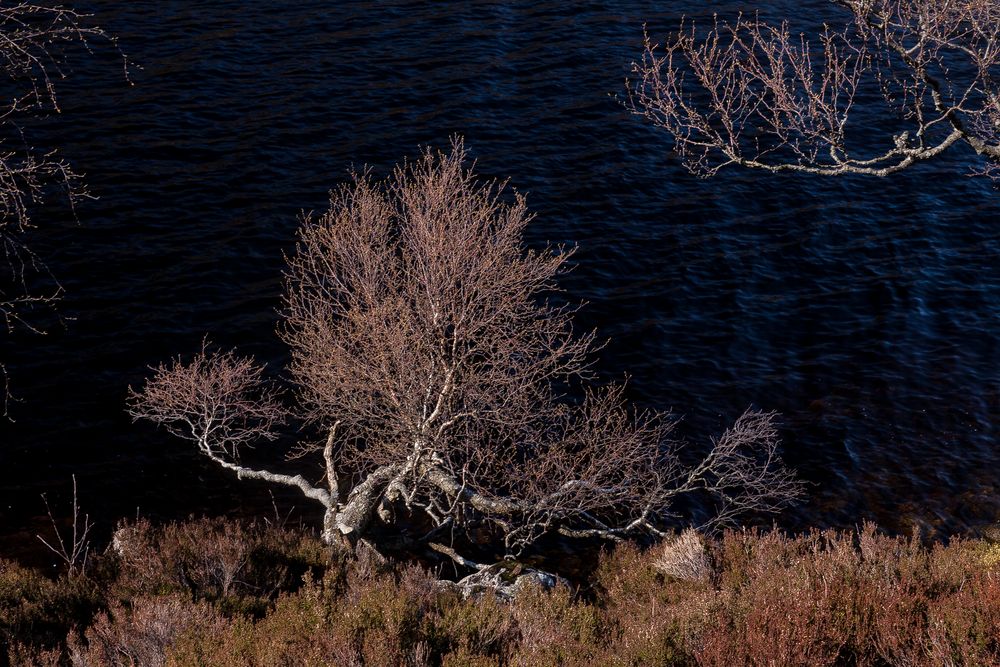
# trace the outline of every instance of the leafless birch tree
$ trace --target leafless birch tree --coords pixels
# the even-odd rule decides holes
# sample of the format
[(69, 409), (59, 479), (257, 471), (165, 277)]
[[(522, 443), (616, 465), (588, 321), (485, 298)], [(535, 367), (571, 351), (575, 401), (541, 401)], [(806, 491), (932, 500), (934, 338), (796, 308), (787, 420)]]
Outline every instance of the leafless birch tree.
[(364, 540), (374, 526), (406, 526), (412, 540), (468, 565), (476, 565), (456, 550), (452, 538), (487, 533), (509, 554), (519, 554), (546, 533), (617, 540), (641, 534), (659, 534), (678, 521), (674, 500), (696, 490), (714, 496), (718, 511), (712, 523), (729, 521), (742, 511), (776, 511), (800, 495), (800, 486), (777, 458), (778, 443), (771, 413), (747, 412), (693, 464), (683, 464), (680, 445), (671, 438), (673, 422), (664, 415), (634, 410), (625, 403), (621, 387), (585, 391), (582, 401), (566, 400), (566, 386), (585, 386), (593, 336), (572, 334), (573, 308), (547, 302), (571, 253), (562, 247), (526, 252), (521, 237), (531, 217), (520, 194), (504, 199), (504, 184), (480, 183), (464, 165), (464, 147), (457, 141), (449, 155), (429, 151), (379, 183), (363, 174), (332, 194), (328, 212), (303, 219), (296, 252), (289, 258), (282, 335), (292, 350), (290, 373), (298, 387), (294, 402), (300, 415), (323, 434), (316, 444), (302, 444), (300, 453), (315, 452), (324, 470), (288, 476), (243, 465), (240, 447), (273, 438), (282, 420), (282, 400), (252, 359), (201, 350), (192, 361), (160, 365), (142, 389), (130, 393), (130, 414), (164, 425), (172, 433), (194, 442), (202, 454), (240, 477), (291, 485), (325, 507), (324, 539)]
[[(773, 25), (755, 16), (740, 15), (732, 23), (717, 18), (706, 28), (687, 21), (660, 46), (647, 33), (642, 61), (633, 64), (634, 79), (629, 85), (629, 107), (672, 135), (677, 153), (692, 173), (707, 177), (732, 164), (778, 172), (794, 171), (825, 175), (856, 174), (886, 176), (935, 157), (956, 146), (965, 145), (983, 157), (975, 172), (996, 176), (1000, 165), (1000, 5), (994, 0), (831, 0), (845, 11), (845, 28), (826, 27), (811, 43), (803, 34), (793, 34), (787, 22)], [(868, 89), (881, 91), (881, 99), (899, 120), (897, 131), (885, 131), (880, 145), (858, 139), (859, 126), (867, 139), (880, 133), (855, 121), (860, 95)]]
[[(99, 28), (87, 24), (88, 16), (66, 7), (28, 2), (1, 2), (0, 7), (0, 77), (5, 83), (0, 106), (0, 245), (3, 255), (0, 265), (0, 320), (8, 332), (18, 324), (37, 332), (37, 325), (28, 318), (28, 313), (40, 307), (49, 306), (61, 296), (59, 282), (51, 279), (49, 288), (40, 290), (32, 285), (32, 278), (42, 274), (51, 278), (44, 264), (23, 242), (24, 235), (33, 225), (32, 211), (53, 191), (60, 191), (71, 208), (89, 195), (78, 173), (54, 152), (37, 153), (23, 133), (22, 121), (34, 114), (59, 111), (55, 82), (62, 77), (65, 48), (75, 43), (87, 47), (95, 40), (104, 40), (114, 45), (114, 40)], [(7, 381), (0, 359), (0, 384)], [(0, 403), (5, 403), (6, 392), (4, 385), (0, 390)]]

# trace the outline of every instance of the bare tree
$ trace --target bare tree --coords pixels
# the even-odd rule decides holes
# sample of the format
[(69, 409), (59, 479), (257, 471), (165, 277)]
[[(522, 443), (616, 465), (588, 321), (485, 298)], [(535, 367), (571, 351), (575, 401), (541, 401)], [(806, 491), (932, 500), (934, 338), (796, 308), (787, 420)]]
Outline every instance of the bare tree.
[[(44, 264), (22, 241), (24, 235), (33, 225), (32, 210), (55, 190), (61, 191), (71, 208), (89, 195), (78, 173), (54, 152), (38, 153), (29, 144), (23, 133), (21, 122), (29, 115), (59, 110), (55, 81), (62, 77), (65, 48), (74, 43), (88, 47), (96, 39), (116, 44), (102, 29), (87, 24), (88, 16), (66, 7), (25, 2), (0, 4), (0, 75), (7, 83), (0, 109), (0, 245), (3, 255), (0, 265), (0, 319), (9, 332), (17, 324), (38, 332), (38, 325), (27, 318), (28, 313), (40, 307), (48, 307), (61, 296), (62, 289), (49, 273)], [(39, 273), (51, 278), (48, 289), (39, 289), (32, 284)], [(4, 367), (0, 360), (0, 382), (6, 383)], [(4, 385), (0, 400), (7, 395)]]
[(583, 391), (584, 399), (574, 403), (562, 395), (575, 383), (586, 379), (593, 335), (574, 336), (570, 326), (574, 309), (547, 301), (571, 253), (564, 248), (524, 251), (521, 235), (531, 219), (521, 195), (503, 198), (504, 184), (480, 183), (463, 165), (465, 150), (458, 140), (449, 155), (431, 152), (401, 167), (383, 183), (363, 174), (332, 194), (329, 212), (303, 219), (296, 252), (289, 258), (282, 337), (292, 347), (291, 375), (298, 387), (299, 412), (325, 436), (318, 443), (301, 445), (300, 452), (321, 454), (325, 484), (240, 464), (239, 449), (254, 440), (271, 439), (282, 416), (278, 393), (262, 381), (262, 367), (232, 353), (213, 354), (204, 349), (191, 361), (160, 366), (141, 391), (130, 391), (130, 414), (165, 425), (171, 432), (194, 442), (205, 456), (239, 476), (292, 485), (325, 507), (324, 539), (364, 540), (374, 525), (405, 526), (415, 541), (468, 566), (479, 567), (446, 542), (474, 531), (494, 536), (506, 554), (518, 554), (548, 533), (616, 540), (645, 533), (658, 535), (675, 522), (675, 499), (695, 491), (711, 493), (718, 502), (713, 523), (731, 521), (740, 511), (775, 511), (799, 496), (800, 486), (779, 461), (772, 413), (747, 412), (692, 466), (683, 463), (679, 444), (670, 438), (673, 422), (664, 415), (633, 410), (625, 404), (621, 387)]
[[(1000, 61), (1000, 5), (994, 0), (831, 0), (849, 15), (842, 30), (825, 26), (816, 44), (792, 32), (787, 22), (772, 25), (756, 16), (740, 16), (732, 23), (717, 19), (704, 31), (688, 21), (660, 47), (647, 34), (643, 59), (633, 65), (634, 80), (629, 85), (629, 107), (672, 135), (676, 149), (686, 166), (698, 176), (713, 176), (720, 168), (733, 164), (776, 172), (794, 171), (825, 175), (854, 174), (885, 176), (938, 156), (956, 145), (968, 145), (985, 160), (976, 172), (995, 176), (1000, 163), (1000, 89), (997, 78)], [(887, 131), (881, 147), (858, 139), (850, 131), (859, 124), (850, 122), (856, 104), (868, 88), (879, 90), (885, 105), (899, 117), (897, 132)]]

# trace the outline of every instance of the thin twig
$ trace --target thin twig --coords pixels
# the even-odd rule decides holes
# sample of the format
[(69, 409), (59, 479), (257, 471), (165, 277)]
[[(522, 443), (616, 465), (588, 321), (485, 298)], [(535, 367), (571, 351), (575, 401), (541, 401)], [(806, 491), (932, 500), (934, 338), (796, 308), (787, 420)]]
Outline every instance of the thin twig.
[(84, 515), (81, 525), (80, 518), (80, 509), (78, 504), (77, 483), (74, 473), (72, 477), (73, 492), (72, 511), (72, 530), (68, 543), (63, 538), (45, 495), (41, 494), (55, 537), (56, 547), (39, 535), (35, 535), (46, 547), (60, 558), (66, 566), (68, 575), (72, 576), (85, 573), (89, 552), (89, 533), (92, 526), (88, 515)]

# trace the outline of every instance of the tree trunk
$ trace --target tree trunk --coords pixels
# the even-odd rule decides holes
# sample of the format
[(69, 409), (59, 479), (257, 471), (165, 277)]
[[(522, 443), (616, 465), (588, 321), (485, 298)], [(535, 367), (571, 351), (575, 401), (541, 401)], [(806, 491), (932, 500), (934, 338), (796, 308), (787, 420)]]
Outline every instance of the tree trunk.
[(390, 482), (400, 472), (401, 466), (382, 466), (373, 472), (359, 485), (352, 490), (347, 503), (340, 507), (328, 509), (324, 519), (324, 531), (323, 538), (326, 543), (331, 544), (340, 539), (346, 538), (353, 546), (363, 536)]

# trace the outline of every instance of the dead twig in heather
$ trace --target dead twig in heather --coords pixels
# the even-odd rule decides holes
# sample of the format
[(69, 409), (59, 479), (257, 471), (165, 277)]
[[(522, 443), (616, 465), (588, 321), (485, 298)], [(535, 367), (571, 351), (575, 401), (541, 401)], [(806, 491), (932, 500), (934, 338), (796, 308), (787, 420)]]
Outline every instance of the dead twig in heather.
[(65, 566), (68, 574), (72, 576), (85, 573), (89, 554), (89, 535), (92, 525), (87, 514), (83, 514), (82, 521), (78, 500), (76, 479), (74, 474), (72, 480), (73, 488), (72, 511), (72, 527), (68, 540), (64, 540), (62, 533), (49, 505), (46, 495), (42, 494), (42, 498), (45, 505), (55, 538), (54, 543), (47, 540), (40, 535), (35, 535), (48, 549), (58, 556)]

